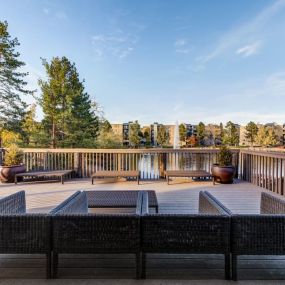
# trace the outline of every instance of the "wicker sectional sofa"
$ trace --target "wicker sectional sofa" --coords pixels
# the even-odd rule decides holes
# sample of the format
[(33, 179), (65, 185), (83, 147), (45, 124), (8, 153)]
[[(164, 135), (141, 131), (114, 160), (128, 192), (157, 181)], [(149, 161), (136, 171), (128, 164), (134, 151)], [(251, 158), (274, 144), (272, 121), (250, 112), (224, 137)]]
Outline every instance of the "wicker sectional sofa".
[(223, 254), (225, 258), (225, 279), (237, 280), (237, 263), (239, 255), (285, 255), (285, 201), (267, 193), (261, 193), (260, 214), (237, 215), (230, 212), (227, 208), (208, 192), (199, 192), (199, 214), (149, 214), (148, 191), (140, 191), (138, 195), (136, 211), (130, 214), (94, 214), (88, 213), (87, 193), (78, 191), (68, 198), (49, 213), (45, 214), (31, 214), (26, 212), (25, 192), (21, 191), (4, 198), (0, 199), (0, 254), (46, 254), (46, 264), (47, 278), (57, 277), (58, 259), (59, 254), (72, 254), (107, 253), (118, 254), (123, 253), (134, 254), (136, 259), (136, 278), (146, 278), (146, 258), (149, 253), (164, 253)]

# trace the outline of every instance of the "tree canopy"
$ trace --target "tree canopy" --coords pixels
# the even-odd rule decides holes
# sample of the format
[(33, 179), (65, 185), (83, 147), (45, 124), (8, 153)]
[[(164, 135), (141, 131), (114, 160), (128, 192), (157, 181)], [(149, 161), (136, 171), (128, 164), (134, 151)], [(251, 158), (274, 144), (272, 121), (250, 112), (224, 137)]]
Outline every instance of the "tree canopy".
[(162, 125), (163, 126), (159, 126), (157, 136), (157, 141), (158, 145), (163, 146), (167, 145), (169, 142), (169, 133), (166, 127)]
[(275, 133), (273, 129), (263, 126), (259, 128), (255, 139), (255, 143), (258, 145), (263, 146), (273, 146), (277, 144), (277, 141)]
[(65, 57), (54, 57), (50, 63), (43, 58), (42, 62), (47, 74), (47, 80), (39, 80), (41, 91), (40, 103), (43, 109), (44, 117), (43, 121), (45, 128), (49, 133), (51, 137), (51, 144), (53, 148), (60, 146), (63, 147), (91, 147), (95, 145), (95, 140), (98, 135), (99, 123), (95, 111), (95, 106), (92, 102), (89, 95), (85, 90), (84, 81), (80, 81), (78, 73), (74, 63), (72, 63)]
[(255, 141), (258, 131), (258, 127), (257, 126), (254, 122), (250, 121), (246, 126), (246, 132), (245, 136), (251, 144), (252, 146)]
[(141, 134), (142, 136), (140, 129), (140, 125), (137, 120), (134, 122), (129, 124), (129, 142), (130, 146), (134, 147), (138, 147), (140, 145), (142, 137)]
[(205, 140), (204, 142), (206, 134), (205, 125), (203, 122), (199, 122), (199, 124), (197, 126), (197, 136), (198, 142), (200, 145), (204, 145), (205, 144)]
[(239, 132), (237, 127), (233, 122), (229, 121), (226, 125), (224, 131), (223, 139), (223, 143), (230, 146), (237, 146), (239, 143)]
[[(20, 53), (16, 51), (17, 47), (20, 45), (17, 38), (11, 38), (11, 37), (8, 31), (8, 24), (6, 21), (2, 22), (0, 20), (0, 129), (6, 129), (21, 132), (20, 123), (25, 113), (26, 105), (20, 96), (33, 93), (26, 88), (27, 83), (25, 79), (28, 74), (20, 70), (25, 66), (25, 63), (19, 59)], [(0, 147), (1, 145), (1, 138), (0, 140)]]

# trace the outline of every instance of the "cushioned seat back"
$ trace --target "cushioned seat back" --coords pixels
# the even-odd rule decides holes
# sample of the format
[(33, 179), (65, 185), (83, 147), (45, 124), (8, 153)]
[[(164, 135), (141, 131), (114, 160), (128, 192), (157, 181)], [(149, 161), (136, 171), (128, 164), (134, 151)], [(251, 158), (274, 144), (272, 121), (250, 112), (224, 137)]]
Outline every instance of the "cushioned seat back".
[(55, 215), (53, 218), (53, 250), (59, 253), (107, 253), (124, 252), (129, 253), (138, 251), (140, 247), (140, 217), (135, 214), (77, 214), (65, 213), (67, 214)]
[(167, 214), (149, 214), (142, 217), (142, 246), (144, 251), (149, 252), (173, 253), (177, 252), (190, 253), (220, 253), (220, 254), (229, 252), (230, 219), (229, 216), (223, 215), (204, 215)]
[(32, 253), (48, 253), (51, 247), (50, 238), (51, 229), (50, 228), (50, 217), (45, 214), (31, 214), (12, 214), (0, 215), (0, 253), (21, 253), (25, 254)]

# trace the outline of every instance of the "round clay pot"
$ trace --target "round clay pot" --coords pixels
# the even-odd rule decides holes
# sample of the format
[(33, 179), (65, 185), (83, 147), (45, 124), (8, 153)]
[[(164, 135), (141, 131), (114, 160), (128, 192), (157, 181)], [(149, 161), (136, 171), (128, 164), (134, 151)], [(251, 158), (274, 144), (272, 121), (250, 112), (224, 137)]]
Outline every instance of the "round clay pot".
[(0, 166), (0, 181), (3, 182), (10, 183), (14, 182), (15, 176), (15, 174), (22, 173), (26, 171), (26, 167), (23, 163), (22, 165), (8, 166)]
[(217, 164), (213, 164), (211, 170), (212, 170), (212, 174), (214, 178), (214, 180), (223, 184), (229, 184), (233, 183), (233, 181), (235, 173), (235, 167), (233, 166), (223, 166), (221, 167)]

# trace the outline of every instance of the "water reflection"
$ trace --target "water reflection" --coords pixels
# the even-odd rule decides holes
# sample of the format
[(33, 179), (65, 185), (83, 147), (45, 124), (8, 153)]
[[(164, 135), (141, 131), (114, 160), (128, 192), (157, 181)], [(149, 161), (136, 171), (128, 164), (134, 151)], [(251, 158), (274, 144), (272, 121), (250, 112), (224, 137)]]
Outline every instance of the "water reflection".
[(161, 173), (163, 169), (168, 170), (205, 170), (209, 172), (212, 164), (216, 162), (216, 154), (202, 153), (178, 153), (156, 154), (143, 154), (139, 157), (138, 166), (141, 173), (141, 179), (159, 179)]

